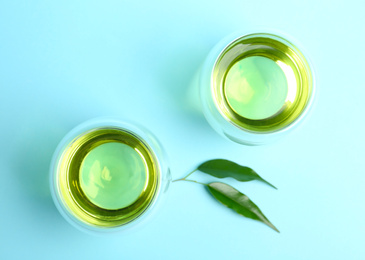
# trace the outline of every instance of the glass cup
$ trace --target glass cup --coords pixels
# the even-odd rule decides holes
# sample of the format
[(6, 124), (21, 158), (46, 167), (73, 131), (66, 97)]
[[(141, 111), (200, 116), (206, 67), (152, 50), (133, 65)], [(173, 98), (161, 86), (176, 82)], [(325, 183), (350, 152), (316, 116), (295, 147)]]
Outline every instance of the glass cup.
[(252, 33), (243, 35), (239, 34), (232, 35), (224, 39), (213, 48), (204, 62), (200, 75), (200, 97), (205, 117), (212, 127), (223, 136), (235, 142), (248, 145), (260, 145), (276, 140), (297, 126), (304, 118), (312, 105), (315, 91), (314, 79), (310, 63), (299, 49), (289, 41), (282, 37), (271, 33)]
[(153, 212), (166, 192), (171, 180), (171, 176), (167, 163), (166, 155), (156, 138), (146, 129), (133, 123), (127, 122), (112, 118), (99, 118), (84, 123), (78, 126), (66, 135), (57, 147), (52, 160), (50, 171), (50, 183), (52, 196), (56, 206), (66, 220), (81, 230), (94, 233), (108, 232), (122, 230), (140, 223)]

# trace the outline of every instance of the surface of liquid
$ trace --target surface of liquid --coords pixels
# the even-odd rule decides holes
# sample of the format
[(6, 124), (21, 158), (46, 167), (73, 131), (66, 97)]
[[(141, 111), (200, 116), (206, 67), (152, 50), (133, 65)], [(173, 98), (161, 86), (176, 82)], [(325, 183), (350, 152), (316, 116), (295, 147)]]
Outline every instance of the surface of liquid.
[(222, 52), (215, 63), (212, 73), (211, 89), (214, 102), (219, 112), (227, 121), (244, 130), (252, 132), (274, 132), (291, 124), (300, 116), (309, 102), (312, 92), (313, 83), (310, 68), (305, 58), (299, 50), (289, 42), (279, 36), (268, 34), (250, 34), (237, 39), (228, 45)]
[(72, 214), (85, 223), (103, 227), (111, 227), (123, 225), (137, 218), (146, 210), (155, 198), (157, 188), (160, 184), (160, 174), (157, 160), (153, 152), (143, 140), (126, 130), (114, 128), (92, 129), (73, 140), (63, 153), (58, 168), (58, 184), (62, 199)]
[(94, 204), (105, 209), (120, 209), (128, 206), (134, 203), (138, 198), (144, 189), (146, 182), (148, 169), (141, 154), (131, 147), (125, 144), (115, 142), (111, 142), (100, 145), (89, 152), (86, 156), (81, 165), (80, 172), (80, 178), (81, 188), (89, 200)]
[(249, 119), (258, 120), (268, 118), (276, 114), (284, 106), (288, 91), (288, 86), (285, 74), (280, 67), (273, 60), (259, 56), (251, 56), (238, 61), (232, 66), (227, 74), (225, 82), (225, 94), (229, 104), (235, 112), (241, 116)]

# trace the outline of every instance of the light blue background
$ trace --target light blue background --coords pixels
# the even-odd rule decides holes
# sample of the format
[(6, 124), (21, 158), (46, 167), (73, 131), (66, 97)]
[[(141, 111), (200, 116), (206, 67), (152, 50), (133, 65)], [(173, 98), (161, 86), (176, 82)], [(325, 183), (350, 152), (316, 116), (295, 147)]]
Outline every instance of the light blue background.
[[(0, 259), (181, 259), (364, 259), (365, 210), (364, 137), (364, 97), (365, 24), (363, 1), (282, 1), (195, 1), (9, 1), (1, 0), (0, 5), (0, 175)], [(193, 183), (174, 183), (157, 215), (142, 227), (134, 231), (107, 237), (95, 237), (82, 233), (67, 223), (58, 212), (52, 202), (48, 185), (48, 169), (52, 153), (63, 136), (80, 122), (99, 116), (118, 116), (136, 121), (148, 127), (163, 144), (168, 153), (173, 179), (181, 177), (205, 160), (213, 158), (226, 158), (251, 167), (280, 189), (276, 190), (262, 184), (253, 182), (235, 185), (257, 203), (268, 217), (280, 230), (278, 234), (262, 224), (240, 217), (213, 200), (204, 188)], [(191, 105), (187, 93), (196, 72), (211, 48), (223, 37), (238, 30), (251, 31), (262, 27), (282, 31), (298, 41), (310, 56), (314, 65), (320, 91), (315, 109), (302, 126), (275, 144), (257, 147), (242, 146), (225, 140), (213, 131), (200, 112)], [(192, 176), (201, 179), (201, 173)]]

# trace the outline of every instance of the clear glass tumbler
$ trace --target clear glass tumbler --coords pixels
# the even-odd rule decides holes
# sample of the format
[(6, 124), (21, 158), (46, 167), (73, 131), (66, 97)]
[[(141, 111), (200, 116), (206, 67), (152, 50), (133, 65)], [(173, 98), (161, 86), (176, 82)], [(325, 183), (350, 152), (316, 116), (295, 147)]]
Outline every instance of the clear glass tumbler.
[(98, 118), (79, 125), (65, 136), (58, 146), (54, 154), (50, 169), (50, 185), (53, 199), (58, 209), (67, 221), (81, 230), (99, 233), (122, 230), (140, 223), (155, 210), (156, 206), (167, 191), (171, 178), (166, 156), (161, 145), (153, 135), (146, 129), (133, 123), (111, 118)]
[(216, 131), (225, 137), (235, 142), (248, 145), (258, 145), (272, 142), (290, 131), (301, 122), (311, 108), (315, 94), (314, 78), (310, 63), (303, 53), (292, 43), (283, 37), (272, 33), (257, 33), (243, 34), (239, 33), (229, 36), (218, 43), (210, 52), (202, 68), (200, 75), (200, 96), (204, 114), (207, 120)]

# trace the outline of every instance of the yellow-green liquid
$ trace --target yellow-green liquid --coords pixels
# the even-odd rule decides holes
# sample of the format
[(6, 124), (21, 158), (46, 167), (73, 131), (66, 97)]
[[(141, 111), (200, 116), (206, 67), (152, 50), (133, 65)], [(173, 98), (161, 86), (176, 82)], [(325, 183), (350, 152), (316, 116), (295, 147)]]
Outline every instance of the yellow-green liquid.
[(146, 143), (134, 134), (122, 129), (114, 128), (98, 128), (85, 133), (74, 140), (63, 152), (58, 168), (58, 184), (62, 198), (71, 213), (80, 220), (88, 224), (101, 227), (113, 227), (122, 225), (134, 220), (144, 212), (151, 204), (155, 196), (160, 181), (157, 161), (154, 154)]
[(274, 35), (266, 34), (253, 34), (237, 39), (222, 52), (215, 65), (213, 72), (212, 91), (215, 102), (221, 114), (233, 124), (248, 131), (259, 132), (272, 132), (285, 127), (295, 121), (304, 110), (308, 103), (312, 92), (312, 75), (308, 63), (300, 51), (286, 40)]

